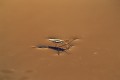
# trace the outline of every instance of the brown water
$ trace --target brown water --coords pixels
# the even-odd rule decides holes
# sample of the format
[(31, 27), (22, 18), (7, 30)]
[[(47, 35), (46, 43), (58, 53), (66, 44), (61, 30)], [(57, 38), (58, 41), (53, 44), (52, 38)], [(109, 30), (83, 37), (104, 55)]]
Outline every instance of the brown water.
[[(42, 0), (44, 1), (36, 0), (0, 0), (0, 80), (120, 80), (120, 0), (58, 0)], [(40, 50), (32, 48), (32, 46), (39, 44), (45, 44), (54, 45), (46, 40), (49, 37), (57, 37), (63, 39), (70, 39), (73, 37), (78, 37), (80, 40), (72, 42), (75, 46), (69, 52), (72, 54), (68, 55), (65, 53), (61, 53), (61, 55), (57, 56), (56, 52), (48, 49), (44, 49)]]

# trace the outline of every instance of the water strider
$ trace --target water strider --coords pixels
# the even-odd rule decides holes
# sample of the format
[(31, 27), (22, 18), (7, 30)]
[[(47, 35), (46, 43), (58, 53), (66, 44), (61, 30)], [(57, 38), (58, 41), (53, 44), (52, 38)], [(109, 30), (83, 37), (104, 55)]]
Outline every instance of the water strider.
[[(54, 50), (58, 52), (58, 56), (60, 53), (61, 52), (69, 53), (66, 51), (68, 50), (74, 45), (70, 44), (75, 40), (77, 39), (72, 39), (70, 42), (70, 40), (64, 44), (63, 44), (59, 46), (52, 46), (40, 45), (35, 46), (35, 48), (48, 48)], [(49, 39), (54, 42), (54, 40), (56, 44), (56, 40), (57, 41), (61, 43), (61, 41), (64, 41), (60, 39), (51, 39), (53, 40)]]

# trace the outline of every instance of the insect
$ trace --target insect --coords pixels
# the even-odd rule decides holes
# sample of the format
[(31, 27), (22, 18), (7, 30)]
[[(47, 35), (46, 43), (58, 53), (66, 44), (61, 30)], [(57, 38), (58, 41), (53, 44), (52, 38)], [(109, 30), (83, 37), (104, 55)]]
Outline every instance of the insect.
[(58, 46), (51, 46), (41, 45), (37, 45), (36, 48), (46, 48), (51, 49), (57, 51), (57, 53), (59, 56), (61, 52), (69, 53), (66, 51), (68, 50), (74, 45), (70, 44), (74, 41), (74, 39), (65, 44)]
[(74, 38), (70, 40), (65, 40), (54, 38), (49, 38), (51, 39), (47, 39), (50, 41), (56, 44), (56, 45), (59, 44), (61, 45), (57, 46), (53, 46), (45, 45), (41, 45), (33, 46), (33, 48), (44, 48), (53, 49), (51, 50), (57, 51), (57, 53), (59, 56), (61, 52), (69, 53), (66, 51), (68, 50), (73, 46), (72, 43), (72, 42), (77, 39), (79, 38)]

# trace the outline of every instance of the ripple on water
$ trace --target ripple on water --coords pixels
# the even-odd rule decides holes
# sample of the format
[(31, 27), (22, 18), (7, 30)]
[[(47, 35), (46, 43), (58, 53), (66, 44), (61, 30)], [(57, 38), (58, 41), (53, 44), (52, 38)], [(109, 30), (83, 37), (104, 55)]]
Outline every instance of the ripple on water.
[(24, 76), (19, 79), (20, 80), (28, 80), (29, 78), (30, 77)]
[(14, 80), (10, 77), (12, 76), (4, 75), (0, 75), (0, 80)]
[(15, 71), (15, 69), (4, 69), (0, 70), (1, 73), (7, 73), (8, 74), (16, 72)]

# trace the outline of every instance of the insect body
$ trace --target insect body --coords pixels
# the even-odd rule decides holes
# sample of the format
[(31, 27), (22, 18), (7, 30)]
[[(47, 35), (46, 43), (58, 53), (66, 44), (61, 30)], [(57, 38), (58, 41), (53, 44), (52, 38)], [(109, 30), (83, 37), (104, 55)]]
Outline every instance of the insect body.
[(64, 42), (64, 40), (55, 38), (49, 38), (51, 39), (47, 39), (50, 41), (56, 44), (55, 45), (57, 48), (58, 44), (63, 44)]
[(48, 40), (53, 42), (56, 43), (63, 43), (64, 41), (65, 40), (57, 39), (48, 39)]
[(68, 40), (70, 41), (66, 42), (66, 41), (59, 39), (49, 39), (49, 41), (51, 41), (55, 43), (64, 43), (58, 46), (53, 46), (39, 45), (38, 45), (33, 48), (46, 48), (54, 50), (58, 52), (58, 54), (59, 56), (60, 52), (64, 52), (68, 53), (67, 50), (68, 50), (72, 47), (71, 43), (75, 40), (77, 39)]

